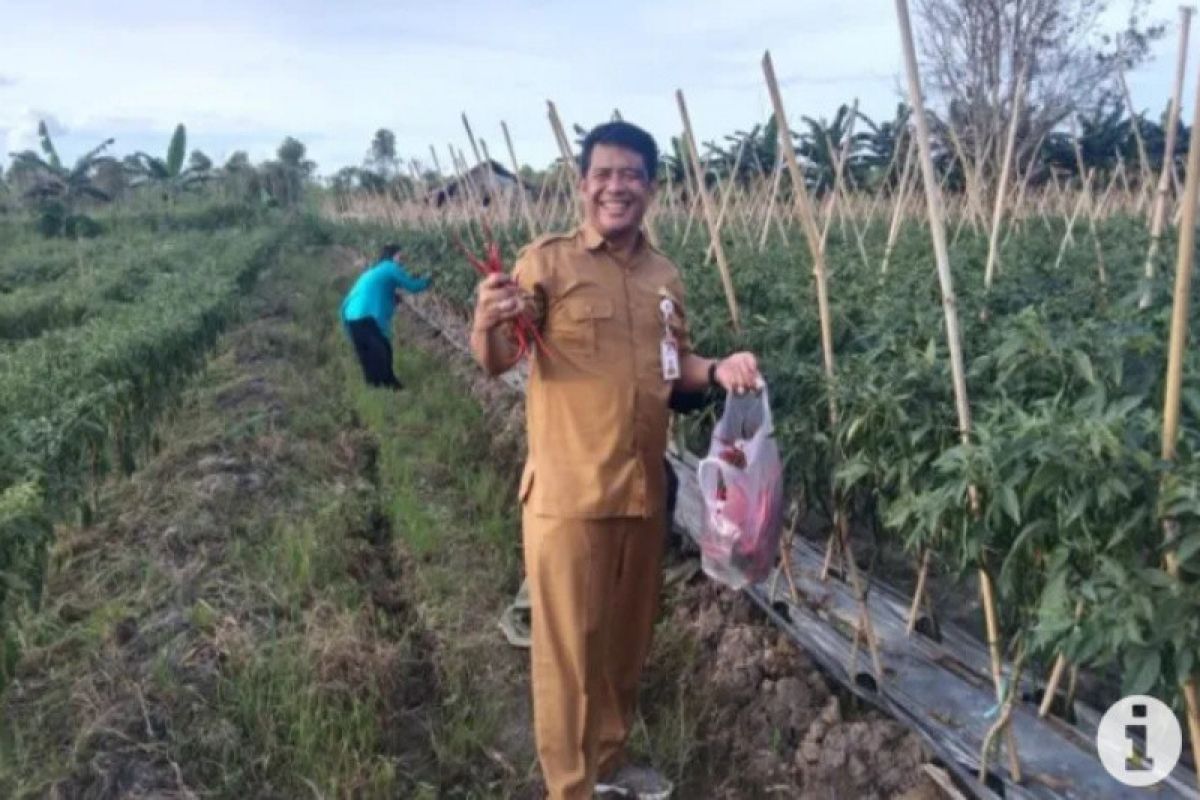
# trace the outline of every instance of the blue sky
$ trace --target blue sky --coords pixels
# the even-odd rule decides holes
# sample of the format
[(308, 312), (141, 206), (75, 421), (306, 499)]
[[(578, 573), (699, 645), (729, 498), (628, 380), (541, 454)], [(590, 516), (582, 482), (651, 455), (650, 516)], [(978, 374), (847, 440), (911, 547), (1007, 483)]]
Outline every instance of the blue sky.
[[(609, 117), (614, 107), (664, 141), (681, 128), (673, 91), (683, 88), (698, 139), (714, 139), (766, 119), (770, 106), (759, 63), (764, 49), (772, 52), (790, 117), (830, 116), (838, 104), (856, 97), (871, 116), (890, 116), (899, 98), (902, 70), (898, 29), (892, 0), (652, 0), (611, 0), (597, 5), (561, 0), (411, 2), (215, 0), (197, 3), (98, 2), (7, 0), (0, 34), (0, 155), (35, 145), (37, 119), (47, 119), (65, 156), (72, 157), (112, 135), (118, 155), (139, 150), (161, 153), (176, 122), (187, 124), (190, 144), (220, 162), (236, 149), (246, 149), (255, 161), (269, 157), (286, 134), (302, 139), (323, 175), (361, 161), (376, 128), (393, 129), (400, 154), (429, 164), (431, 144), (446, 167), (448, 144), (469, 149), (459, 115), (464, 111), (493, 156), (508, 163), (499, 121), (506, 120), (521, 161), (544, 167), (557, 154), (546, 116), (546, 100), (554, 100), (565, 123), (589, 126)], [(1154, 0), (1151, 16), (1173, 23), (1150, 63), (1129, 77), (1135, 104), (1157, 114), (1169, 98), (1178, 3)], [(1189, 107), (1200, 55), (1200, 25), (1193, 25), (1185, 108)]]

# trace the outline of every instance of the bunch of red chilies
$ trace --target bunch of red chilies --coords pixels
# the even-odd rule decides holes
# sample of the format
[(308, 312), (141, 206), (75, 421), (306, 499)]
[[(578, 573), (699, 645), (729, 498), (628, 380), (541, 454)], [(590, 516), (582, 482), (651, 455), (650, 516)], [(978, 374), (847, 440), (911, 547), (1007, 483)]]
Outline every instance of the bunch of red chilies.
[[(489, 228), (485, 227), (486, 243), (486, 257), (481, 260), (473, 255), (456, 235), (455, 243), (468, 261), (483, 278), (496, 273), (507, 274), (501, 257), (499, 245), (492, 236)], [(543, 353), (549, 354), (549, 349), (541, 338), (536, 325), (527, 313), (523, 312), (513, 320), (513, 326), (518, 346), (518, 360), (525, 357), (529, 352), (531, 342), (536, 343)]]

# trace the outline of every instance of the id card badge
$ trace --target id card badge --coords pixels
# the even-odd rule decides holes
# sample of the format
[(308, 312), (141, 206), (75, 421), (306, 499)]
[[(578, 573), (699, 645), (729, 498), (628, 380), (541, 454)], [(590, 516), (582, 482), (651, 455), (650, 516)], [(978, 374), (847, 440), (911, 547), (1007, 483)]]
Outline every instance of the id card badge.
[(674, 311), (674, 306), (670, 298), (664, 297), (660, 303), (660, 310), (662, 314), (664, 333), (660, 346), (663, 377), (665, 381), (674, 381), (680, 377), (680, 370), (678, 346), (670, 327), (670, 318)]
[(673, 338), (664, 338), (661, 343), (661, 359), (663, 376), (664, 380), (669, 381), (677, 380), (680, 376), (680, 368), (678, 350), (677, 344)]

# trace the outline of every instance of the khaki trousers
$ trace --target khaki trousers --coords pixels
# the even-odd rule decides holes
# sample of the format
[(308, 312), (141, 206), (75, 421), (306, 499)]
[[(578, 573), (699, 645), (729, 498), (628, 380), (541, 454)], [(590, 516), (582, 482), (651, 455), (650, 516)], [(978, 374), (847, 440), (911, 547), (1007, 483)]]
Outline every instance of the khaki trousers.
[(665, 516), (587, 520), (542, 517), (523, 511), (524, 558), (531, 603), (531, 673), (536, 744), (543, 775), (551, 800), (591, 799), (595, 780), (620, 766), (634, 717), (639, 677), (651, 643), (661, 587), (661, 564), (665, 540)]

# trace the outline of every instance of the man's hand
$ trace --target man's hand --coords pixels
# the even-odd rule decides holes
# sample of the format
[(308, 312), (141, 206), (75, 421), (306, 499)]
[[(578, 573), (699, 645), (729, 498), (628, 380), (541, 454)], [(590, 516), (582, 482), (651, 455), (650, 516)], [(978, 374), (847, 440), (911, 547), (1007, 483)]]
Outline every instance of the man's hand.
[(518, 317), (529, 303), (529, 296), (520, 289), (510, 276), (500, 273), (487, 275), (479, 284), (471, 335), (471, 349), (476, 360), (489, 375), (496, 376), (513, 367), (518, 359), (518, 350), (511, 328), (507, 325)]
[(474, 316), (473, 327), (476, 331), (488, 332), (502, 324), (511, 321), (521, 314), (523, 307), (522, 293), (510, 276), (500, 273), (487, 275), (479, 284)]
[(717, 382), (728, 391), (738, 394), (757, 388), (762, 380), (754, 354), (749, 352), (737, 352), (718, 362), (714, 376)]

